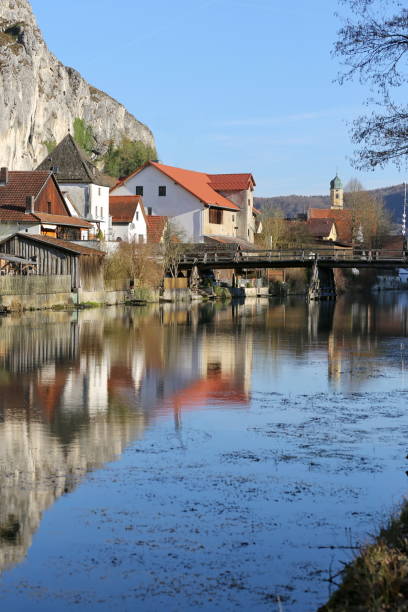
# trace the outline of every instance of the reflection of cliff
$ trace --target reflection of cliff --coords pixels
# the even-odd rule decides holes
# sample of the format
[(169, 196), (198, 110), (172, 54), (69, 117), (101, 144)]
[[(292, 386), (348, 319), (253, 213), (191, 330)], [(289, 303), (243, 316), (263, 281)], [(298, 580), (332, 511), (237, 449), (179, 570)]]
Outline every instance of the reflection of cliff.
[(252, 333), (230, 333), (225, 312), (214, 310), (204, 316), (212, 321), (210, 330), (203, 324), (199, 312), (155, 308), (143, 311), (111, 308), (74, 313), (31, 313), (21, 318), (5, 318), (0, 321), (0, 483), (2, 494), (0, 500), (0, 571), (22, 560), (40, 523), (43, 511), (81, 482), (87, 472), (115, 459), (134, 440), (142, 436), (147, 425), (157, 416), (174, 412), (178, 420), (183, 409), (203, 407), (212, 402), (227, 402), (235, 407), (248, 403), (252, 365)]

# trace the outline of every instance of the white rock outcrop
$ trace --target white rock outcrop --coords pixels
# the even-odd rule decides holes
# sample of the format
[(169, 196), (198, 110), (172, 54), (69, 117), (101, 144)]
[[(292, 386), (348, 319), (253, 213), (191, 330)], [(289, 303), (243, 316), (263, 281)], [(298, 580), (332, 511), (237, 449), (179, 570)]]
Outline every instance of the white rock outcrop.
[(59, 142), (73, 126), (74, 119), (78, 117), (91, 127), (96, 140), (96, 149), (101, 153), (105, 152), (110, 140), (118, 144), (124, 135), (133, 140), (139, 140), (154, 147), (154, 138), (151, 130), (129, 113), (124, 106), (105, 93), (89, 85), (75, 69), (65, 66), (49, 51), (35, 20), (29, 0), (0, 0), (0, 166), (7, 166), (15, 170), (34, 169), (47, 153), (46, 142)]

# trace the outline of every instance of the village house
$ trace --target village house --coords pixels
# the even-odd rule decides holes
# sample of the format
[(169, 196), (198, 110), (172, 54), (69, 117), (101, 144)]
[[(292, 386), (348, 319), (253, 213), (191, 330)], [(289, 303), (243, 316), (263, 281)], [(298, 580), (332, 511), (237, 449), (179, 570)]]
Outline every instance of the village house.
[(53, 174), (48, 171), (10, 171), (6, 168), (1, 168), (0, 173), (0, 236), (10, 235), (16, 232), (24, 232), (39, 235), (45, 235), (66, 240), (79, 240), (86, 239), (92, 226), (89, 222), (71, 214), (63, 195)]
[(227, 238), (249, 245), (253, 244), (257, 225), (255, 218), (258, 213), (253, 206), (253, 192), (255, 184), (252, 174), (208, 174), (174, 167), (150, 161), (111, 189), (111, 196), (142, 196), (148, 215), (167, 216), (183, 233), (186, 241), (195, 242), (224, 242)]
[[(331, 207), (328, 209), (310, 208), (308, 212), (308, 222), (313, 233), (325, 231), (326, 237), (321, 236), (323, 239), (335, 241), (345, 245), (351, 245), (352, 241), (352, 224), (351, 211), (344, 208), (344, 193), (342, 183), (340, 179), (337, 175), (330, 181), (330, 201)], [(324, 220), (326, 224), (326, 230), (322, 223)], [(327, 233), (330, 226), (331, 228), (330, 233)]]
[(42, 161), (36, 170), (43, 170), (52, 171), (55, 175), (62, 192), (68, 197), (70, 202), (82, 217), (92, 223), (94, 236), (102, 233), (104, 237), (109, 238), (109, 187), (112, 183), (110, 177), (104, 176), (88, 158), (85, 152), (80, 149), (71, 134), (67, 135), (46, 158)]
[(161, 242), (167, 222), (167, 216), (148, 215), (143, 204), (142, 196), (110, 196), (111, 235), (111, 240), (116, 241), (123, 241), (141, 243), (157, 243)]

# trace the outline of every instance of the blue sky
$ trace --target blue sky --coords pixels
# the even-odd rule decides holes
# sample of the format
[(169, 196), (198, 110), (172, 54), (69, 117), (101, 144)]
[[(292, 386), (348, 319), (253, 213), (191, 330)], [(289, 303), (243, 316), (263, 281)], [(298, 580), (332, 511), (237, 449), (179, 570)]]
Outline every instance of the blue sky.
[(153, 129), (161, 162), (172, 165), (210, 172), (252, 172), (257, 183), (256, 196), (327, 193), (329, 182), (337, 170), (344, 181), (356, 175), (368, 189), (402, 182), (406, 178), (392, 166), (374, 172), (357, 173), (348, 162), (353, 150), (346, 125), (361, 111), (367, 90), (355, 83), (341, 87), (332, 82), (339, 68), (338, 62), (329, 55), (340, 23), (334, 14), (338, 7), (337, 0), (314, 0), (290, 2), (270, 0), (157, 0), (150, 2), (135, 0), (70, 0), (69, 8), (54, 0), (30, 0), (49, 47), (63, 63), (77, 69), (94, 85), (118, 99), (140, 120)]

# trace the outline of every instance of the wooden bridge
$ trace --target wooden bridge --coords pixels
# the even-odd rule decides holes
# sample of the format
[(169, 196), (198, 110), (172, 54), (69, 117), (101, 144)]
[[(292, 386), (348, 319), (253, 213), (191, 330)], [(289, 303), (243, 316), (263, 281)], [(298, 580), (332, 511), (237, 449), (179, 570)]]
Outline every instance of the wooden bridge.
[(308, 299), (336, 299), (336, 290), (333, 268), (372, 269), (395, 269), (408, 267), (408, 252), (377, 249), (368, 250), (360, 248), (308, 248), (284, 250), (252, 250), (228, 249), (210, 250), (206, 249), (186, 252), (182, 257), (178, 269), (186, 271), (190, 274), (190, 278), (197, 277), (200, 271), (220, 269), (233, 269), (238, 275), (245, 271), (272, 268), (307, 268), (311, 270), (308, 293)]
[(338, 249), (310, 248), (312, 249), (270, 250), (234, 250), (230, 249), (197, 251), (197, 252), (190, 251), (182, 255), (179, 267), (182, 270), (190, 270), (196, 266), (199, 270), (212, 269), (233, 269), (239, 271), (243, 269), (278, 268), (312, 268), (316, 265), (322, 268), (373, 268), (384, 269), (408, 267), (408, 252), (377, 249), (369, 250), (352, 248)]

